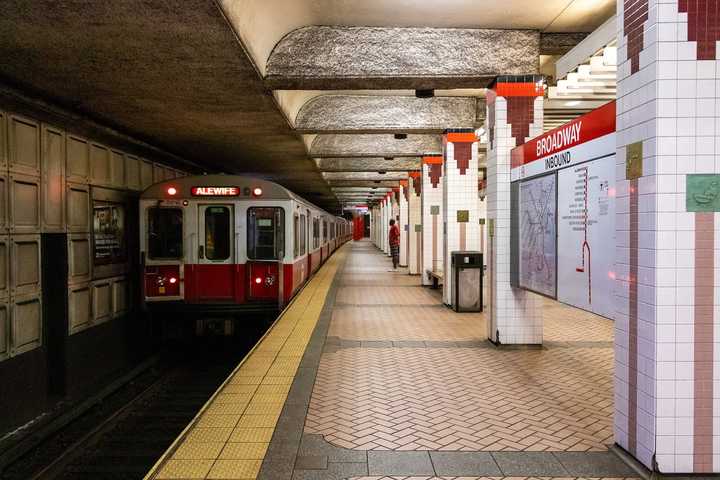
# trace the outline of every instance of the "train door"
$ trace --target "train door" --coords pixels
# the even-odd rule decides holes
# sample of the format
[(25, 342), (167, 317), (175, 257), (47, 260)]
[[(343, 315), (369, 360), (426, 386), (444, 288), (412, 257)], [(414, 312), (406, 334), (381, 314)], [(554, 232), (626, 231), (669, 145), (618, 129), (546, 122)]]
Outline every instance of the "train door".
[(235, 258), (234, 225), (234, 206), (230, 204), (208, 204), (199, 206), (198, 227), (198, 263), (194, 280), (198, 301), (230, 301), (234, 299), (236, 277), (234, 271)]
[(247, 253), (248, 261), (247, 265), (250, 282), (250, 300), (278, 300), (280, 283), (279, 266), (283, 262), (285, 246), (285, 238), (284, 209), (277, 207), (253, 207), (248, 209), (248, 226)]
[(311, 213), (308, 208), (306, 211), (306, 223), (307, 221), (306, 230), (306, 243), (307, 259), (306, 257), (307, 265), (307, 275), (308, 279), (312, 272), (312, 265), (311, 252), (313, 247), (312, 240), (312, 218)]

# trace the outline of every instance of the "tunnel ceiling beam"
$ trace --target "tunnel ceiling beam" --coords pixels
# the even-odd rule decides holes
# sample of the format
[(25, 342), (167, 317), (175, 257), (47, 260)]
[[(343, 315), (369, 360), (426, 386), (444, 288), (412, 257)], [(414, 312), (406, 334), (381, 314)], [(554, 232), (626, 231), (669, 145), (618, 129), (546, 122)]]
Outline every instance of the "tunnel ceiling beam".
[(337, 95), (322, 95), (312, 99), (301, 108), (295, 121), (296, 130), (302, 133), (394, 133), (398, 132), (411, 133), (442, 133), (447, 127), (467, 128), (481, 125), (484, 118), (484, 101), (474, 97), (448, 97), (418, 98), (411, 96)]
[(563, 55), (573, 48), (589, 34), (585, 33), (566, 33), (544, 32), (540, 34), (540, 55)]
[(441, 135), (433, 134), (410, 134), (404, 139), (396, 139), (392, 134), (320, 134), (314, 139), (310, 151), (311, 156), (318, 158), (331, 157), (419, 157), (430, 154), (439, 154), (442, 150)]
[(329, 26), (310, 26), (294, 30), (280, 40), (268, 59), (265, 83), (270, 89), (300, 89), (323, 90), (354, 89), (436, 89), (485, 87), (496, 76), (506, 74), (520, 75), (537, 73), (539, 69), (540, 32), (533, 30), (467, 29), (435, 28)]
[(322, 158), (316, 159), (319, 169), (324, 172), (336, 172), (340, 171), (351, 172), (375, 171), (379, 170), (390, 171), (413, 171), (421, 169), (421, 157), (406, 157), (390, 158), (386, 159), (382, 157), (369, 157), (367, 158)]

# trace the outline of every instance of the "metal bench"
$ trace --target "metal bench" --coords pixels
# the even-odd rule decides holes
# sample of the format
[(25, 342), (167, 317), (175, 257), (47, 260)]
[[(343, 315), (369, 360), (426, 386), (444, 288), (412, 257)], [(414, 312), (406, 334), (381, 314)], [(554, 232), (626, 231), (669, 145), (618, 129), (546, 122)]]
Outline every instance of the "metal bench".
[(443, 271), (431, 270), (427, 269), (426, 272), (428, 279), (432, 280), (432, 288), (435, 289), (439, 288), (439, 286), (442, 282), (443, 278)]

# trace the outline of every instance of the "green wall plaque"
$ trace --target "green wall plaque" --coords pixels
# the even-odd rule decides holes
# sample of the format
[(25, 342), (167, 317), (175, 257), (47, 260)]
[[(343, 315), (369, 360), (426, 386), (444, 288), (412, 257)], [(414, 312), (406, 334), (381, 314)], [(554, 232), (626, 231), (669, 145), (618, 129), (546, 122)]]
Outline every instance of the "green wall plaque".
[(494, 237), (494, 219), (490, 218), (489, 220), (488, 218), (488, 236), (493, 237)]
[(433, 215), (439, 215), (440, 211), (439, 206), (435, 205), (434, 205), (430, 207), (430, 214)]
[(468, 223), (469, 221), (469, 211), (467, 210), (457, 210), (457, 222), (460, 223)]
[(422, 232), (422, 225), (420, 224), (416, 224), (414, 227), (414, 231), (417, 232)]
[(486, 219), (484, 218), (480, 218), (479, 220), (479, 224), (481, 225), (485, 225), (486, 221)]
[(720, 211), (720, 175), (716, 174), (691, 174), (686, 176), (686, 210), (689, 212), (716, 212)]
[(626, 150), (626, 179), (630, 180), (639, 178), (642, 176), (643, 168), (643, 146), (642, 141), (627, 145)]

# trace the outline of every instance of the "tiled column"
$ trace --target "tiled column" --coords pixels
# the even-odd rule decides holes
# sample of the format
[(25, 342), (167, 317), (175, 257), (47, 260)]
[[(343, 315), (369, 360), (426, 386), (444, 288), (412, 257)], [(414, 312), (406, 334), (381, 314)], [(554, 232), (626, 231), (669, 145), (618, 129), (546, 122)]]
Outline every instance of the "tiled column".
[(541, 301), (539, 296), (510, 286), (510, 149), (542, 133), (543, 87), (537, 83), (542, 77), (525, 77), (498, 77), (487, 93), (486, 129), (488, 133), (487, 174), (487, 188), (488, 246), (487, 250), (488, 318), (488, 339), (503, 344), (542, 344), (542, 318)]
[(487, 207), (486, 184), (486, 179), (478, 178), (478, 212), (480, 228), (479, 233), (480, 242), (479, 251), (484, 254), (483, 259), (484, 263), (487, 264), (486, 246), (487, 248)]
[(615, 369), (615, 441), (649, 468), (655, 466), (661, 473), (720, 473), (720, 313), (718, 309), (718, 213), (720, 209), (720, 73), (717, 46), (720, 16), (719, 1), (672, 0), (668, 1), (620, 0), (618, 4), (617, 197), (617, 219)]
[(443, 243), (443, 184), (442, 180), (443, 168), (443, 156), (429, 156), (423, 158), (421, 199), (422, 207), (423, 253), (421, 272), (423, 285), (431, 285), (432, 281), (428, 277), (425, 271), (442, 271), (443, 267), (442, 247)]
[(389, 232), (389, 220), (391, 217), (391, 199), (392, 193), (388, 193), (385, 198), (383, 203), (384, 209), (383, 221), (382, 230), (382, 236), (383, 252), (390, 255), (388, 234)]
[(445, 132), (443, 139), (444, 172), (443, 179), (443, 215), (446, 223), (443, 245), (444, 276), (443, 281), (443, 302), (451, 305), (452, 278), (451, 271), (451, 252), (461, 250), (477, 251), (479, 247), (478, 186), (478, 143), (473, 129), (457, 129)]
[[(400, 191), (399, 187), (393, 187), (392, 192), (390, 196), (390, 207), (388, 221), (388, 229), (389, 227), (389, 220), (394, 219), (396, 223), (399, 223), (399, 207)], [(391, 256), (391, 252), (388, 245), (388, 256)], [(399, 229), (401, 227), (398, 225)], [(388, 241), (389, 243), (389, 236)]]
[(421, 172), (409, 172), (409, 196), (408, 200), (409, 220), (409, 236), (408, 261), (409, 273), (413, 275), (421, 274), (422, 258), (422, 212), (421, 205), (422, 177)]
[(400, 245), (399, 260), (400, 266), (408, 266), (408, 248), (409, 228), (408, 223), (409, 219), (408, 202), (409, 197), (408, 184), (408, 180), (400, 180), (399, 208), (400, 224), (399, 226), (401, 235), (400, 238)]

